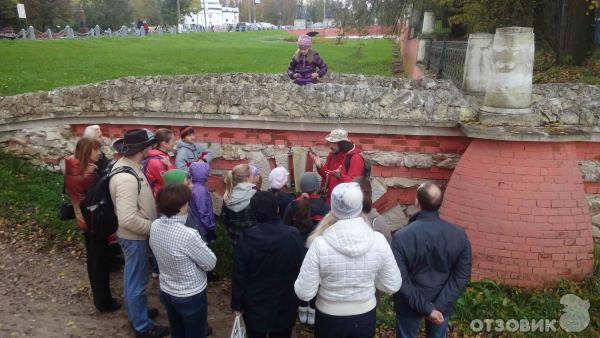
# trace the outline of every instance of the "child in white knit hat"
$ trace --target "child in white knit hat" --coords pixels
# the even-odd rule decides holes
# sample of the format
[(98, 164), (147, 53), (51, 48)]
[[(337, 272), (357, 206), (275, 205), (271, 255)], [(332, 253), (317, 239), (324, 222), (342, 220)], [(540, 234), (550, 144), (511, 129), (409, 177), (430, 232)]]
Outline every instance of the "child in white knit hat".
[(311, 236), (312, 240), (295, 284), (295, 291), (300, 300), (309, 302), (316, 294), (315, 337), (346, 337), (353, 336), (375, 337), (376, 317), (376, 289), (389, 294), (394, 294), (401, 288), (402, 280), (399, 269), (389, 245), (383, 235), (374, 231), (361, 215), (362, 211), (363, 195), (359, 185), (353, 182), (339, 184), (333, 189), (331, 197), (331, 213), (322, 222), (331, 226), (318, 226)]
[(294, 196), (290, 193), (283, 190), (288, 184), (289, 178), (289, 172), (284, 167), (280, 166), (273, 169), (270, 173), (268, 178), (270, 187), (269, 190), (276, 196), (278, 203), (279, 209), (278, 214), (280, 218), (283, 218), (284, 213), (288, 205), (294, 200)]

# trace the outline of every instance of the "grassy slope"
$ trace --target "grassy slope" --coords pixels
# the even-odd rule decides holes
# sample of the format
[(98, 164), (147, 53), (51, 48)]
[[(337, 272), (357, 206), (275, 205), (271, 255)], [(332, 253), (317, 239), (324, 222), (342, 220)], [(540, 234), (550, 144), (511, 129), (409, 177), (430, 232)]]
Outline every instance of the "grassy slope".
[[(131, 75), (184, 74), (236, 72), (280, 73), (285, 71), (295, 47), (289, 34), (281, 31), (265, 32), (187, 34), (175, 36), (170, 35), (147, 37), (120, 37), (70, 40), (0, 41), (0, 96), (54, 88), (64, 86), (96, 82)], [(392, 42), (385, 40), (347, 41), (341, 45), (334, 44), (334, 40), (316, 40), (315, 48), (329, 65), (331, 72), (358, 73), (369, 75), (391, 75)]]

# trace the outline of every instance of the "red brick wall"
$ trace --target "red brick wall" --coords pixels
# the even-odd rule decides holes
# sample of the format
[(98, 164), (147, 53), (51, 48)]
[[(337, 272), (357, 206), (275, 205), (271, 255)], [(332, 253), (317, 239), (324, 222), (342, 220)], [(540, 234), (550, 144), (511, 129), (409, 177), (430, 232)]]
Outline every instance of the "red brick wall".
[[(328, 133), (324, 132), (269, 130), (233, 128), (195, 128), (195, 134), (198, 142), (217, 142), (223, 144), (264, 144), (308, 147), (313, 146), (326, 147), (327, 143), (324, 139)], [(352, 133), (349, 137), (365, 151), (382, 151), (432, 153), (449, 153), (462, 154), (470, 144), (470, 139), (465, 137), (397, 135), (366, 134)], [(413, 168), (384, 166), (373, 164), (372, 171), (372, 177), (401, 177), (417, 179), (427, 179), (447, 181), (452, 174), (452, 170), (437, 167), (427, 168)], [(379, 199), (376, 206), (381, 213), (393, 208), (396, 204), (412, 204), (414, 200), (415, 188), (406, 189), (390, 188), (386, 194)], [(160, 128), (169, 128), (178, 136), (179, 126), (141, 125), (101, 125), (104, 136), (115, 138), (122, 137), (126, 130), (136, 128), (146, 128), (153, 130)], [(212, 169), (230, 170), (236, 165), (247, 161), (229, 161), (221, 159), (215, 159), (211, 164)], [(223, 192), (223, 186), (220, 178), (212, 178), (209, 182), (209, 187), (212, 191)], [(72, 125), (76, 135), (81, 136), (87, 125)], [(290, 155), (290, 168), (293, 161)]]
[(447, 188), (443, 207), (441, 211), (443, 217), (465, 228), (472, 243), (473, 255), (473, 279), (490, 278), (508, 284), (537, 287), (552, 284), (561, 278), (580, 279), (593, 271), (593, 243), (590, 217), (578, 161), (584, 152), (579, 149), (590, 149), (590, 155), (597, 145), (569, 143), (506, 142), (482, 140), (473, 140), (456, 168)]

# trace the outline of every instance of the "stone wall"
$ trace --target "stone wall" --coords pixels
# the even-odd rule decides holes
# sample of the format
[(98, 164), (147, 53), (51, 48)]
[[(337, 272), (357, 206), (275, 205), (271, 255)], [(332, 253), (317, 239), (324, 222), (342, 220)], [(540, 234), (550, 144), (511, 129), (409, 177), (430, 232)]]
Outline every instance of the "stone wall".
[(294, 119), (300, 121), (320, 121), (328, 119), (332, 122), (353, 119), (375, 125), (392, 124), (408, 124), (422, 126), (443, 126), (456, 127), (460, 113), (468, 109), (467, 104), (458, 90), (446, 81), (413, 81), (392, 78), (333, 75), (320, 85), (300, 87), (278, 75), (244, 74), (225, 74), (227, 75), (131, 77), (76, 87), (61, 88), (50, 92), (39, 92), (0, 98), (0, 123), (11, 123), (60, 117), (70, 117), (97, 116), (118, 118), (123, 116), (179, 118), (184, 117), (208, 119), (256, 119), (263, 120)]

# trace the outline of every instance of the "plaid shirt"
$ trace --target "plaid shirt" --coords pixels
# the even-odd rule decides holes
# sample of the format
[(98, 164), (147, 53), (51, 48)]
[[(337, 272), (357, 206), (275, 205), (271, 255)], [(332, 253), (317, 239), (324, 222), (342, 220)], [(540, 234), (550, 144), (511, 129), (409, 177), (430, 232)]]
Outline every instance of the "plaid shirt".
[(150, 246), (157, 260), (160, 272), (160, 289), (170, 295), (177, 297), (189, 297), (204, 291), (207, 285), (206, 271), (211, 271), (216, 266), (216, 257), (202, 239), (198, 231), (185, 226), (186, 215), (178, 214), (170, 218), (163, 216), (152, 223), (150, 234)]

